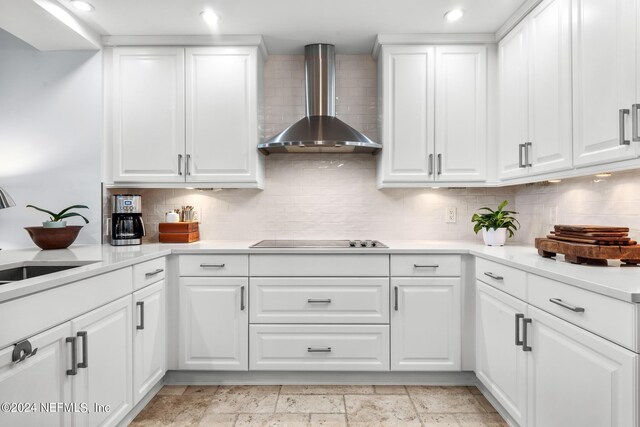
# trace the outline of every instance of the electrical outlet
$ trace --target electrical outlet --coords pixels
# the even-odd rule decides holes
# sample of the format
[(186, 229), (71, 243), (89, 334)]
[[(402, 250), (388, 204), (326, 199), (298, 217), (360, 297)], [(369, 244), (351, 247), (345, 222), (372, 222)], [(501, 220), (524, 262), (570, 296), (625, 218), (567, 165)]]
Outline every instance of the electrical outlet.
[(447, 209), (446, 207), (445, 218), (445, 222), (448, 223), (456, 223), (457, 221), (457, 209), (454, 207), (448, 207)]

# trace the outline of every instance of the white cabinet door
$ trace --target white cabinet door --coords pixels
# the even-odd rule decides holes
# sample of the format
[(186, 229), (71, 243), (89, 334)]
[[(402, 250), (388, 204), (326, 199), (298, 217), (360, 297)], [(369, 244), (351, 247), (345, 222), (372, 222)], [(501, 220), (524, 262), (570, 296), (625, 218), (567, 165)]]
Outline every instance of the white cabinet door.
[(461, 370), (461, 315), (460, 278), (396, 278), (391, 280), (391, 370), (400, 371), (452, 371)]
[(524, 161), (524, 145), (528, 140), (528, 61), (528, 24), (526, 20), (518, 25), (504, 38), (500, 42), (498, 46), (499, 102), (499, 178), (506, 179), (520, 177), (529, 173)]
[(184, 89), (184, 49), (169, 47), (150, 47), (148, 48), (114, 48), (113, 55), (113, 156), (115, 182), (183, 182), (184, 179), (180, 157), (184, 155), (185, 133)]
[(379, 186), (389, 182), (412, 183), (433, 181), (434, 143), (434, 48), (426, 46), (382, 46), (380, 64), (381, 84), (379, 106), (382, 119), (381, 134), (383, 149), (379, 156), (378, 179)]
[(528, 343), (532, 348), (528, 365), (528, 425), (540, 427), (571, 426), (637, 426), (639, 422), (637, 408), (639, 399), (638, 390), (638, 372), (640, 356), (545, 312), (529, 306), (529, 316), (532, 320), (529, 330)]
[(115, 426), (133, 407), (132, 391), (133, 387), (132, 376), (132, 306), (131, 295), (127, 296), (72, 320), (72, 331), (77, 340), (78, 370), (73, 386), (73, 398), (75, 402), (86, 402), (90, 409), (88, 414), (74, 414), (74, 426)]
[(133, 294), (134, 321), (132, 326), (133, 340), (133, 393), (134, 405), (138, 403), (164, 376), (166, 369), (166, 336), (165, 283), (163, 279), (155, 284), (142, 289)]
[(529, 135), (528, 139), (531, 143), (528, 154), (531, 164), (530, 174), (538, 174), (572, 168), (572, 97), (571, 74), (571, 0), (544, 0), (528, 17), (529, 27), (529, 41), (530, 59), (529, 63), (528, 120)]
[[(65, 426), (70, 425), (70, 413), (56, 406), (56, 403), (71, 403), (71, 384), (73, 376), (67, 375), (67, 371), (72, 369), (70, 356), (71, 352), (70, 343), (66, 343), (66, 338), (71, 336), (71, 326), (68, 322), (28, 339), (33, 349), (37, 349), (35, 355), (15, 364), (12, 360), (13, 346), (8, 347), (0, 351), (0, 402), (14, 403), (18, 404), (33, 403), (37, 405), (35, 408), (28, 406), (29, 411), (17, 411), (18, 407), (10, 408), (16, 410), (8, 412), (4, 410), (0, 412), (0, 426), (20, 426), (24, 427), (37, 426)], [(41, 404), (48, 405), (43, 408)]]
[(527, 386), (526, 382), (527, 368), (527, 353), (523, 351), (521, 346), (516, 345), (516, 340), (521, 332), (522, 320), (516, 316), (524, 317), (527, 312), (527, 304), (499, 290), (478, 281), (476, 297), (476, 375), (492, 394), (504, 407), (520, 426), (526, 426), (526, 400)]
[(198, 182), (257, 183), (258, 179), (257, 173), (260, 156), (256, 148), (259, 141), (258, 118), (258, 71), (259, 55), (257, 47), (202, 47), (204, 48), (186, 48), (186, 129), (187, 181)]
[(487, 99), (487, 48), (483, 46), (443, 46), (435, 48), (435, 135), (436, 179), (442, 181), (482, 181), (486, 179)]
[[(632, 158), (637, 155), (637, 144), (631, 141), (630, 117), (627, 113), (623, 117), (623, 132), (620, 128), (620, 111), (630, 109), (634, 102), (637, 88), (636, 71), (636, 35), (637, 29), (636, 0), (573, 0), (573, 76), (574, 144), (574, 165), (581, 166), (603, 163)], [(625, 140), (630, 141), (628, 145), (620, 143)]]
[(242, 371), (248, 369), (248, 280), (244, 278), (226, 278), (182, 277), (180, 281), (180, 327), (179, 368), (197, 370), (221, 370)]

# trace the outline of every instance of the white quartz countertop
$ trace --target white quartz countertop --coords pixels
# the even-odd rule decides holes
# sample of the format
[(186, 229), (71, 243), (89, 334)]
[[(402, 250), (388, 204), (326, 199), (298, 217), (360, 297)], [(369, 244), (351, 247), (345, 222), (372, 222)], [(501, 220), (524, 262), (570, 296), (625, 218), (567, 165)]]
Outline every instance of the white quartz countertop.
[(0, 270), (27, 265), (63, 264), (68, 265), (87, 264), (80, 267), (0, 286), (0, 302), (20, 297), (156, 258), (173, 254), (285, 254), (290, 253), (305, 254), (340, 253), (359, 254), (373, 253), (408, 254), (417, 253), (430, 254), (468, 254), (480, 257), (628, 302), (640, 303), (640, 267), (620, 266), (620, 262), (610, 261), (608, 267), (576, 265), (565, 262), (560, 255), (557, 260), (542, 258), (533, 247), (510, 245), (503, 247), (487, 247), (480, 243), (465, 241), (383, 241), (390, 248), (249, 248), (256, 241), (202, 241), (191, 244), (148, 244), (126, 247), (115, 247), (108, 245), (84, 245), (73, 246), (68, 249), (42, 251), (38, 249), (0, 250)]

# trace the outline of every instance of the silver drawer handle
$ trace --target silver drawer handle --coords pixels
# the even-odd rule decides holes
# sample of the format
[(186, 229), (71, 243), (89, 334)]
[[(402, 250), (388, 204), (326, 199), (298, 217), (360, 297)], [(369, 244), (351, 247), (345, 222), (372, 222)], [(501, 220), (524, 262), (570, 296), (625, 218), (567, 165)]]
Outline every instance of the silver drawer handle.
[(568, 304), (557, 298), (553, 298), (549, 299), (550, 302), (555, 304), (572, 311), (575, 312), (585, 312), (585, 310), (583, 307), (579, 307)]
[(204, 268), (224, 268), (225, 266), (225, 264), (211, 264), (203, 263), (199, 265), (201, 266), (199, 267)]
[(160, 273), (164, 272), (164, 269), (156, 269), (155, 271), (151, 272), (145, 273), (145, 277), (149, 277), (154, 276)]
[(414, 268), (437, 268), (440, 266), (438, 265), (424, 265), (414, 264)]
[(505, 277), (497, 275), (491, 272), (484, 272), (484, 275), (489, 277), (493, 279), (501, 281), (505, 279), (503, 278)]
[(320, 303), (327, 304), (332, 302), (333, 301), (329, 298), (330, 299), (308, 299), (307, 302), (310, 303)]
[(329, 353), (333, 350), (332, 349), (331, 347), (321, 348), (314, 348), (310, 347), (306, 350), (310, 353)]

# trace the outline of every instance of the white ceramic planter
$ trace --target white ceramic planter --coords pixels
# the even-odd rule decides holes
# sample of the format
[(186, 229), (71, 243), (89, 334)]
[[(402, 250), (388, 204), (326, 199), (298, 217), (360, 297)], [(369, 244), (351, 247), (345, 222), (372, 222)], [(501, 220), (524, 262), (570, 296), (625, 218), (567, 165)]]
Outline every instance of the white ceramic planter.
[(504, 246), (507, 236), (507, 228), (498, 228), (497, 230), (491, 229), (483, 228), (483, 240), (487, 246)]
[(41, 223), (43, 224), (43, 228), (65, 228), (66, 226), (66, 221), (49, 221)]

